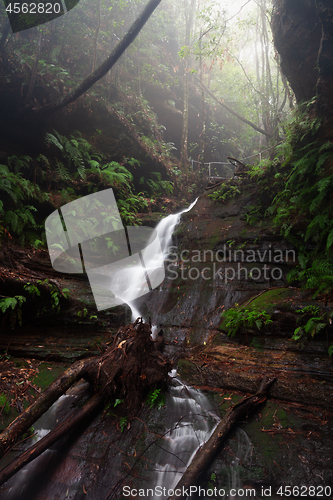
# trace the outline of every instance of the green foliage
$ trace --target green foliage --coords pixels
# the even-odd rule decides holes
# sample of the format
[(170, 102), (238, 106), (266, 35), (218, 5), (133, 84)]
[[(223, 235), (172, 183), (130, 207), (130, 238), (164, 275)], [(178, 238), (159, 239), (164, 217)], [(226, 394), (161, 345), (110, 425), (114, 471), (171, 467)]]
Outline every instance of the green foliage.
[(9, 318), (11, 328), (14, 328), (18, 324), (22, 327), (22, 305), (26, 300), (25, 296), (17, 295), (13, 297), (5, 297), (0, 300), (0, 310), (4, 317), (5, 322), (8, 316)]
[(333, 312), (328, 313), (320, 310), (319, 306), (310, 305), (296, 311), (300, 316), (297, 322), (302, 324), (295, 329), (292, 339), (298, 342), (301, 342), (305, 340), (310, 336), (313, 337), (328, 326), (332, 322)]
[(210, 478), (208, 482), (208, 486), (207, 484), (208, 489), (209, 489), (213, 490), (215, 485), (216, 485), (216, 483), (217, 477), (215, 473), (213, 473), (215, 472), (211, 473)]
[(128, 424), (128, 418), (126, 417), (122, 417), (119, 419), (119, 423), (120, 431), (122, 432), (124, 431)]
[(35, 285), (28, 282), (25, 286), (24, 284), (24, 290), (28, 292), (29, 294), (33, 296), (33, 298), (36, 296), (40, 296), (41, 294), (41, 293), (38, 287)]
[(8, 396), (5, 396), (7, 395), (1, 393), (0, 396), (0, 414), (8, 414), (10, 411), (10, 407), (8, 401)]
[[(24, 290), (28, 292), (33, 298), (42, 296), (42, 291), (47, 291), (50, 297), (51, 310), (57, 313), (61, 312), (60, 311), (60, 302), (61, 298), (68, 299), (69, 293), (69, 289), (65, 288), (59, 291), (56, 285), (50, 283), (48, 279), (43, 280), (37, 280), (37, 285), (31, 283), (27, 283), (24, 287)], [(47, 308), (45, 307), (37, 313), (41, 315), (48, 312)]]
[(37, 247), (43, 243), (40, 233), (42, 226), (37, 223), (35, 216), (37, 209), (30, 203), (38, 204), (44, 201), (47, 201), (49, 197), (48, 193), (43, 193), (37, 185), (24, 178), (20, 170), (28, 168), (31, 158), (27, 156), (20, 157), (12, 156), (7, 159), (8, 165), (0, 165), (0, 195), (2, 199), (0, 205), (0, 214), (2, 215), (3, 229), (16, 236), (22, 246), (26, 241), (37, 248)]
[(154, 389), (156, 390), (151, 390), (148, 394), (146, 401), (146, 402), (150, 408), (156, 407), (160, 409), (164, 406), (165, 406), (166, 399), (165, 395), (161, 392), (161, 389)]
[(88, 312), (87, 308), (82, 309), (84, 310), (79, 310), (77, 314), (79, 316), (77, 317), (81, 317), (85, 318), (87, 316)]
[(81, 134), (77, 131), (75, 135), (71, 135), (69, 139), (61, 135), (54, 129), (52, 133), (46, 133), (45, 139), (47, 144), (50, 146), (52, 145), (61, 151), (62, 161), (56, 159), (57, 167), (57, 172), (59, 180), (68, 180), (71, 173), (75, 178), (79, 177), (82, 179), (86, 179), (86, 163), (84, 162), (91, 160), (90, 152), (91, 146), (88, 141), (81, 137)]
[(238, 187), (234, 185), (229, 182), (225, 182), (227, 183), (222, 183), (219, 189), (208, 195), (208, 197), (216, 201), (223, 203), (225, 203), (236, 197), (237, 195), (241, 194), (241, 192)]
[(163, 194), (172, 195), (174, 187), (172, 181), (162, 180), (160, 172), (150, 172), (157, 179), (147, 179), (143, 176), (140, 178), (139, 183), (141, 185), (146, 184), (149, 188), (151, 195), (158, 196)]
[(272, 323), (271, 316), (264, 311), (260, 311), (258, 308), (248, 309), (239, 309), (235, 304), (236, 308), (232, 308), (222, 313), (221, 318), (224, 320), (220, 327), (227, 331), (228, 336), (233, 336), (242, 328), (254, 328), (260, 330), (264, 327)]
[(315, 291), (315, 296), (321, 293), (329, 293), (333, 288), (333, 208), (331, 202), (331, 194), (333, 186), (333, 176), (331, 167), (333, 160), (333, 143), (329, 141), (322, 143), (315, 138), (321, 124), (319, 120), (310, 118), (309, 110), (314, 102), (310, 101), (299, 110), (293, 121), (286, 129), (286, 142), (277, 148), (280, 157), (283, 161), (279, 174), (275, 176), (277, 180), (277, 193), (272, 204), (268, 209), (267, 213), (274, 216), (273, 223), (279, 227), (283, 236), (293, 244), (298, 252), (300, 265), (289, 273), (288, 279)]

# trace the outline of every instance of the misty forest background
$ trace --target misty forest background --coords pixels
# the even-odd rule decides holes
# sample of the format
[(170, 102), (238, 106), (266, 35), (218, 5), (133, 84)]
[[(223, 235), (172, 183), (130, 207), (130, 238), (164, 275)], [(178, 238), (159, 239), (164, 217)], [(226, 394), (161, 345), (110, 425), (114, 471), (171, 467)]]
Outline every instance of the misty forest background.
[[(320, 22), (329, 34), (331, 27), (325, 2), (307, 2), (304, 9), (293, 8), (293, 2), (264, 0), (248, 1), (185, 0), (161, 2), (139, 34), (111, 70), (81, 96), (54, 112), (50, 103), (59, 102), (78, 87), (86, 76), (95, 71), (114, 49), (143, 9), (145, 2), (138, 0), (119, 1), (81, 0), (79, 5), (62, 17), (39, 27), (12, 34), (4, 7), (0, 5), (1, 36), (0, 41), (0, 238), (3, 257), (16, 245), (26, 246), (32, 256), (45, 251), (44, 219), (56, 208), (76, 198), (109, 187), (113, 188), (124, 224), (139, 224), (149, 215), (173, 212), (186, 205), (202, 192), (207, 182), (207, 162), (226, 162), (228, 155), (249, 164), (247, 178), (258, 185), (258, 202), (247, 215), (249, 224), (269, 224), (291, 242), (297, 251), (299, 265), (290, 277), (291, 282), (310, 288), (328, 301), (333, 285), (332, 249), (333, 245), (333, 219), (331, 215), (332, 159), (331, 127), (325, 71), (329, 67), (329, 45), (320, 44)], [(297, 46), (305, 62), (289, 71), (290, 85), (281, 69), (281, 53), (288, 52), (290, 40)], [(216, 202), (223, 203), (240, 194), (242, 179), (227, 180), (211, 195)], [(291, 21), (301, 16), (311, 35), (299, 39)], [(283, 28), (296, 37), (279, 44), (279, 53), (273, 44), (271, 27), (275, 23), (275, 45), (283, 39)], [(14, 297), (4, 297), (0, 303), (2, 312), (20, 305)], [(319, 44), (322, 55), (318, 63), (302, 53), (310, 49), (318, 58)]]

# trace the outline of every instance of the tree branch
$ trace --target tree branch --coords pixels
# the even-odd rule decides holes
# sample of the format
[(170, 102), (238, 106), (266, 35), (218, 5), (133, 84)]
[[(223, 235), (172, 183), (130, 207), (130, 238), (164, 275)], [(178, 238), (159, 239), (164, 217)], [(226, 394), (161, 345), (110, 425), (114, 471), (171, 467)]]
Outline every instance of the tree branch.
[(70, 92), (60, 99), (45, 105), (38, 109), (32, 110), (39, 115), (52, 113), (68, 105), (76, 100), (104, 76), (114, 65), (127, 48), (134, 40), (150, 17), (153, 12), (162, 0), (150, 0), (138, 18), (137, 18), (123, 38), (116, 46), (104, 62), (94, 71), (87, 76), (76, 89)]
[(228, 106), (221, 101), (210, 91), (206, 85), (202, 82), (202, 85), (204, 89), (210, 97), (216, 101), (217, 103), (223, 107), (229, 112), (235, 116), (240, 120), (252, 127), (255, 130), (268, 137), (269, 138), (273, 138), (273, 135), (269, 133), (257, 126), (252, 122), (243, 117), (233, 110)]

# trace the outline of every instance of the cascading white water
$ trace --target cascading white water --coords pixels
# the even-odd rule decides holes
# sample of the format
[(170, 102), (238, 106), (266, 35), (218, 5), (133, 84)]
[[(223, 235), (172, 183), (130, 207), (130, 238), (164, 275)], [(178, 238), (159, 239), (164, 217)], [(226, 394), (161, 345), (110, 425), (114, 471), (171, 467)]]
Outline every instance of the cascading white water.
[[(206, 396), (198, 390), (191, 387), (187, 387), (179, 378), (173, 376), (173, 384), (170, 388), (167, 404), (168, 409), (173, 425), (163, 438), (162, 449), (157, 458), (155, 467), (156, 471), (151, 479), (151, 483), (156, 490), (156, 495), (153, 500), (160, 498), (167, 498), (168, 495), (159, 494), (166, 488), (166, 490), (173, 489), (178, 483), (197, 450), (210, 436), (214, 429), (219, 419), (214, 413), (210, 402)], [(173, 370), (170, 375), (174, 376), (177, 370)], [(156, 489), (157, 485), (161, 489)]]
[[(246, 462), (251, 451), (252, 447), (252, 443), (250, 439), (246, 433), (243, 429), (238, 428), (236, 431), (237, 439), (237, 448), (236, 455), (231, 463), (229, 472), (228, 476), (229, 476), (229, 491), (242, 491), (242, 484), (240, 476), (240, 465), (245, 462)], [(228, 498), (230, 500), (241, 500), (241, 496), (229, 495)]]
[[(166, 434), (163, 441), (163, 449), (157, 458), (156, 471), (152, 478), (152, 485), (157, 486), (171, 488), (176, 485), (189, 464), (197, 450), (211, 435), (219, 419), (214, 413), (207, 397), (199, 391), (191, 387), (187, 387), (180, 379), (175, 377), (176, 369), (170, 374), (173, 380), (168, 399), (168, 409), (172, 414), (171, 418), (174, 425)], [(197, 201), (197, 198), (189, 207), (176, 214), (172, 214), (161, 220), (155, 228), (161, 244), (163, 261), (167, 259), (174, 230), (180, 220), (181, 215), (191, 210)], [(152, 271), (161, 264), (156, 255), (150, 255), (145, 261), (147, 271)], [(122, 296), (123, 300), (127, 302), (132, 311), (132, 320), (142, 316), (131, 300), (126, 300), (126, 296)], [(137, 269), (131, 268), (133, 282), (137, 282), (137, 277), (142, 273), (142, 269), (139, 265)], [(152, 336), (154, 337), (156, 327), (152, 327)], [(157, 499), (162, 497), (158, 495)]]
[[(152, 272), (157, 268), (161, 266), (168, 256), (171, 241), (174, 230), (180, 220), (181, 215), (191, 210), (196, 203), (198, 198), (190, 205), (190, 206), (175, 214), (171, 214), (160, 221), (157, 225), (155, 229), (158, 235), (160, 242), (163, 256), (151, 254), (145, 260), (146, 270)], [(130, 306), (132, 311), (132, 321), (141, 316), (139, 311), (134, 304), (132, 300), (125, 295), (122, 295), (122, 300)], [(133, 283), (138, 282), (143, 270), (140, 264), (136, 267), (132, 267), (130, 270), (131, 276)], [(154, 328), (153, 333), (154, 335)]]
[[(25, 466), (8, 481), (8, 487), (1, 495), (1, 500), (30, 500), (31, 496), (30, 495), (40, 486), (36, 482), (35, 476), (38, 475), (39, 468), (41, 465), (45, 468), (45, 464), (51, 462), (57, 450), (51, 447), (43, 452), (43, 453)], [(61, 408), (69, 405), (68, 400), (73, 399), (73, 396), (63, 395), (34, 423), (34, 437), (27, 443), (27, 447), (32, 446), (32, 441), (37, 442), (50, 432), (51, 429), (55, 427), (57, 419), (57, 415)]]
[[(201, 392), (191, 387), (187, 387), (176, 375), (176, 369), (169, 373), (173, 379), (173, 383), (170, 388), (167, 405), (170, 416), (171, 426), (164, 436), (162, 449), (156, 459), (155, 472), (151, 479), (150, 485), (156, 493), (152, 500), (157, 500), (169, 496), (160, 493), (173, 489), (181, 478), (199, 447), (208, 440), (219, 421), (208, 398)], [(238, 450), (229, 472), (229, 490), (226, 484), (225, 491), (238, 490), (242, 487), (239, 472), (239, 462), (245, 460), (251, 448), (251, 443), (245, 431), (238, 430)], [(190, 210), (196, 204), (197, 198), (188, 208), (174, 215), (170, 215), (160, 221), (156, 228), (161, 244), (164, 261), (168, 257), (172, 235), (176, 226), (179, 222), (182, 214)], [(153, 254), (145, 265), (148, 270), (152, 270), (161, 264)], [(131, 300), (127, 301), (132, 311), (132, 320), (142, 316)], [(154, 337), (156, 327), (152, 327), (152, 336)], [(133, 283), (137, 276), (133, 275)], [(140, 267), (137, 272), (142, 272)]]

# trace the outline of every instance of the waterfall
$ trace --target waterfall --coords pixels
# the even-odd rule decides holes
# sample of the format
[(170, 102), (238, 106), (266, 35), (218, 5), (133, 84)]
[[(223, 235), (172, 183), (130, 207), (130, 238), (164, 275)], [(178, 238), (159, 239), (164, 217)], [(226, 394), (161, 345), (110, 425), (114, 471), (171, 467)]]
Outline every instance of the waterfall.
[[(240, 466), (247, 460), (252, 448), (252, 443), (250, 439), (246, 433), (243, 429), (237, 428), (236, 432), (237, 438), (237, 448), (236, 455), (230, 465), (228, 476), (229, 482), (228, 487), (229, 487), (228, 491), (242, 491), (242, 484), (240, 476)], [(241, 500), (242, 496), (230, 496), (229, 494), (228, 499), (231, 500)]]
[[(175, 487), (185, 471), (199, 447), (208, 440), (219, 420), (209, 399), (200, 391), (187, 385), (177, 376), (176, 369), (169, 373), (172, 379), (166, 405), (168, 426), (161, 440), (162, 445), (157, 453), (151, 480), (150, 488), (166, 488), (167, 491)], [(58, 498), (58, 491), (56, 485), (49, 484), (56, 465), (66, 454), (62, 444), (56, 444), (26, 466), (6, 483), (6, 489), (1, 492), (1, 500), (26, 500), (39, 497), (42, 487), (51, 488), (53, 496), (48, 498)], [(73, 404), (76, 398), (80, 399), (81, 393), (72, 388), (71, 393), (61, 397), (41, 418), (34, 426), (37, 435), (36, 440), (41, 438), (55, 427), (57, 420), (62, 418), (61, 413), (67, 414), (69, 409), (75, 411)], [(229, 484), (222, 486), (228, 491), (241, 488), (241, 483), (239, 473), (239, 465), (245, 461), (250, 452), (252, 444), (244, 431), (237, 429), (238, 443), (238, 450), (229, 470)], [(170, 215), (159, 222), (156, 228), (161, 244), (164, 259), (167, 258), (173, 232), (180, 219), (182, 213), (189, 211), (197, 200), (187, 208), (176, 215)], [(128, 301), (134, 319), (142, 315), (132, 302)], [(157, 262), (153, 254), (147, 265), (153, 269)], [(150, 500), (157, 500), (168, 496), (155, 493), (155, 497), (150, 496)], [(223, 500), (237, 500), (238, 497), (228, 495)], [(45, 470), (49, 470), (49, 474), (45, 474)], [(49, 465), (45, 469), (45, 462)]]
[[(162, 258), (164, 262), (167, 259), (169, 252), (170, 245), (172, 240), (172, 235), (176, 226), (178, 225), (181, 215), (191, 210), (196, 203), (198, 199), (197, 197), (196, 199), (190, 206), (175, 214), (171, 214), (161, 220), (155, 228), (160, 241), (162, 252)], [(157, 256), (152, 253), (145, 261), (146, 269), (152, 271), (161, 265), (161, 256)], [(134, 302), (123, 295), (122, 300), (129, 305), (132, 311), (132, 321), (141, 316), (140, 312), (134, 304)], [(132, 267), (130, 271), (133, 283), (138, 282), (138, 277), (142, 274), (142, 269), (141, 264), (136, 267)], [(155, 328), (153, 328), (153, 335), (154, 333)]]
[[(215, 413), (211, 403), (207, 397), (200, 391), (184, 384), (178, 376), (175, 369), (169, 374), (173, 380), (167, 399), (168, 420), (171, 425), (164, 435), (161, 448), (155, 462), (155, 471), (152, 475), (149, 487), (156, 493), (152, 500), (169, 497), (166, 492), (174, 489), (189, 465), (198, 449), (209, 439), (220, 419)], [(241, 483), (239, 471), (241, 463), (246, 460), (252, 445), (246, 433), (242, 430), (237, 430), (238, 442), (238, 450), (229, 470), (229, 484), (224, 486), (226, 492), (241, 490)], [(196, 204), (197, 198), (189, 207), (176, 214), (168, 216), (160, 221), (156, 228), (161, 244), (164, 261), (168, 256), (173, 232), (180, 220), (181, 215), (190, 210)], [(132, 320), (142, 316), (132, 301), (127, 301), (132, 311)], [(152, 269), (159, 265), (152, 254), (146, 268)], [(236, 500), (241, 498), (227, 495), (227, 499)], [(152, 332), (152, 337), (157, 329), (153, 325)]]
[[(175, 376), (177, 370), (173, 370), (170, 374), (173, 379), (167, 401), (168, 412), (173, 425), (164, 436), (162, 445), (162, 449), (157, 457), (155, 467), (156, 471), (151, 479), (151, 485), (155, 488), (159, 487), (162, 492), (164, 487), (168, 490), (175, 487), (190, 463), (198, 448), (209, 438), (215, 427), (219, 419), (215, 414), (212, 405), (206, 396), (198, 390), (191, 387), (187, 387), (179, 378)], [(152, 499), (167, 498), (167, 495), (160, 495), (158, 492)]]

